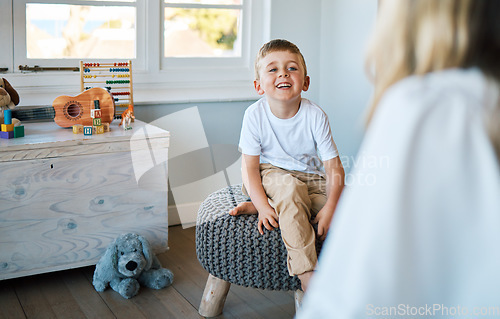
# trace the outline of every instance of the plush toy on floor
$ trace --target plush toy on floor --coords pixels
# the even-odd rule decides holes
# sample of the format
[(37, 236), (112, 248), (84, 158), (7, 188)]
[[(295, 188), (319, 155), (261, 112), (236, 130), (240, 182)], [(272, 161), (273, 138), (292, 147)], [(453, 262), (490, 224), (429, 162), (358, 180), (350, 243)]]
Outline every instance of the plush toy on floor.
[(141, 285), (155, 289), (161, 289), (170, 285), (173, 280), (173, 275), (171, 271), (162, 267), (158, 259), (153, 253), (149, 243), (144, 237), (131, 233), (119, 236), (108, 248), (97, 264), (93, 278), (93, 284), (96, 290), (100, 292), (104, 291), (108, 285), (115, 291), (119, 293), (125, 298), (131, 298), (137, 294)]

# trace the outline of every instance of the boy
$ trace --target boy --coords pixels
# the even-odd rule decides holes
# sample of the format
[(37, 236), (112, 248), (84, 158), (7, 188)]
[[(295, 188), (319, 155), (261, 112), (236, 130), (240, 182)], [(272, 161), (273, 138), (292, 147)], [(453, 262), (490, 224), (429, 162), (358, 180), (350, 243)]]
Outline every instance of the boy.
[(318, 235), (323, 241), (326, 236), (337, 202), (344, 184), (344, 171), (330, 129), (327, 116), (318, 106), (301, 97), (301, 93), (308, 90), (310, 81), (303, 56), (295, 45), (285, 40), (272, 40), (261, 48), (255, 62), (255, 77), (254, 86), (259, 95), (266, 95), (248, 108), (244, 116), (239, 146), (243, 155), (242, 166), (243, 192), (250, 196), (251, 202), (242, 203), (230, 211), (231, 215), (258, 213), (258, 230), (263, 235), (263, 226), (268, 230), (279, 227), (288, 253), (287, 265), (291, 276), (298, 275), (305, 292), (317, 261), (315, 246), (315, 232), (309, 221), (312, 213), (318, 226)]

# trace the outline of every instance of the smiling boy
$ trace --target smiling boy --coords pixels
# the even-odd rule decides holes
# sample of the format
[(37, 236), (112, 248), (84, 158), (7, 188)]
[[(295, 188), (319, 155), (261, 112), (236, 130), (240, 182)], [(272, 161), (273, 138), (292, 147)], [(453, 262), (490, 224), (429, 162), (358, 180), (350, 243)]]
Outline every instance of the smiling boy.
[(310, 82), (304, 58), (297, 46), (288, 41), (279, 39), (268, 42), (260, 50), (255, 63), (255, 77), (254, 85), (258, 94), (265, 96), (245, 110), (239, 146), (242, 153), (242, 167), (243, 191), (250, 196), (251, 202), (242, 203), (230, 211), (231, 215), (258, 213), (258, 231), (263, 234), (263, 227), (269, 230), (279, 227), (288, 253), (287, 263), (290, 276), (298, 275), (305, 292), (317, 261), (317, 256), (315, 247), (316, 235), (310, 222), (311, 216), (318, 225), (318, 237), (325, 239), (336, 205), (344, 184), (344, 171), (331, 132), (327, 116), (319, 106), (301, 97), (302, 92), (308, 90)]

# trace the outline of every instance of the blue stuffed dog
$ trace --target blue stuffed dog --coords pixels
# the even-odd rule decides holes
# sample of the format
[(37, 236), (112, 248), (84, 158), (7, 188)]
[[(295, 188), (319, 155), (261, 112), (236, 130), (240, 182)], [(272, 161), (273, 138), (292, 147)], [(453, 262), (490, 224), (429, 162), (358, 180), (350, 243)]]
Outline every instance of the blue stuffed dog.
[(93, 285), (97, 291), (102, 292), (109, 286), (125, 298), (129, 299), (137, 294), (141, 285), (155, 289), (161, 289), (171, 285), (173, 278), (172, 272), (166, 268), (162, 268), (158, 258), (154, 255), (148, 242), (144, 237), (131, 233), (119, 236), (108, 248), (97, 264), (93, 278)]

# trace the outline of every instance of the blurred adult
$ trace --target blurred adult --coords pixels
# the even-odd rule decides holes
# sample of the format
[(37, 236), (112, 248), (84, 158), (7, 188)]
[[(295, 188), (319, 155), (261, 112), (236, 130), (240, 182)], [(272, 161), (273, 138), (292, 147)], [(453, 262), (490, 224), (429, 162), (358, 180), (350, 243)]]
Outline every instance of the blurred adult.
[(425, 317), (487, 317), (500, 315), (500, 15), (500, 0), (381, 0), (377, 23), (367, 55), (367, 70), (374, 82), (374, 92), (366, 135), (358, 154), (370, 159), (354, 168), (336, 210), (328, 236), (298, 318)]

